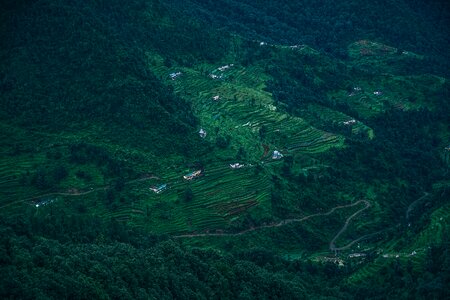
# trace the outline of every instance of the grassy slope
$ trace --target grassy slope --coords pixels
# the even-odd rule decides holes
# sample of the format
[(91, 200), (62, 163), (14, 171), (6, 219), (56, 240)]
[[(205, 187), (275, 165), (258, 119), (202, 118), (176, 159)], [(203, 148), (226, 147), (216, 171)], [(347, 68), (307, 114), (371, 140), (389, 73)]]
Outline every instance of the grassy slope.
[[(370, 42), (357, 42), (349, 46), (351, 60), (345, 62), (351, 80), (344, 86), (329, 91), (324, 103), (307, 105), (301, 116), (288, 114), (281, 103), (276, 103), (270, 93), (265, 90), (266, 82), (271, 79), (265, 68), (272, 58), (292, 53), (303, 59), (313, 56), (320, 63), (309, 67), (317, 83), (326, 86), (327, 82), (323, 74), (334, 71), (332, 65), (338, 62), (306, 47), (292, 49), (288, 47), (270, 46), (270, 56), (245, 65), (238, 51), (245, 49), (245, 43), (237, 37), (229, 42), (234, 45), (223, 57), (210, 60), (198, 59), (193, 63), (173, 62), (168, 66), (163, 51), (150, 47), (145, 49), (141, 67), (150, 71), (166, 85), (172, 86), (177, 98), (187, 101), (197, 121), (184, 138), (199, 148), (189, 156), (183, 151), (164, 152), (165, 147), (170, 147), (170, 140), (181, 136), (171, 136), (171, 126), (155, 133), (153, 128), (137, 129), (134, 134), (116, 134), (121, 126), (89, 121), (61, 131), (32, 130), (19, 124), (2, 121), (2, 140), (9, 141), (1, 145), (0, 182), (2, 214), (20, 215), (24, 208), (49, 198), (40, 197), (11, 205), (21, 200), (56, 191), (67, 191), (75, 188), (82, 192), (95, 189), (92, 193), (82, 196), (55, 195), (54, 202), (36, 209), (36, 214), (48, 214), (52, 206), (63, 208), (72, 213), (92, 213), (107, 219), (113, 217), (158, 233), (215, 232), (238, 230), (275, 221), (279, 218), (274, 214), (271, 193), (274, 188), (273, 175), (282, 175), (283, 161), (273, 161), (269, 154), (274, 150), (279, 150), (287, 157), (293, 157), (292, 173), (296, 175), (316, 172), (320, 177), (320, 170), (327, 167), (321, 162), (321, 154), (333, 149), (344, 147), (344, 141), (362, 134), (364, 140), (376, 139), (377, 133), (363, 122), (391, 108), (407, 111), (427, 107), (433, 110), (433, 92), (440, 89), (445, 82), (444, 78), (428, 75), (396, 74), (397, 66), (408, 55), (408, 60), (420, 60), (421, 56), (410, 53), (399, 55), (394, 48)], [(357, 208), (341, 210), (327, 218), (318, 218), (304, 223), (257, 231), (238, 237), (212, 237), (187, 240), (191, 245), (203, 247), (207, 245), (229, 250), (256, 247), (267, 247), (293, 258), (300, 257), (315, 257), (328, 254), (328, 243), (344, 222)], [(110, 204), (106, 194), (116, 176), (107, 176), (96, 163), (76, 164), (70, 160), (70, 144), (85, 142), (102, 148), (132, 171), (129, 180), (154, 174), (156, 178), (128, 183)], [(318, 196), (313, 206), (303, 207), (300, 195), (285, 188), (283, 197), (291, 218), (328, 210), (335, 206), (355, 200), (355, 194), (362, 194), (370, 200), (376, 199), (377, 188), (362, 183), (352, 187), (356, 192), (336, 192), (333, 202), (325, 202)], [(69, 168), (69, 175), (55, 188), (42, 190), (21, 183), (20, 176), (27, 172), (34, 173), (39, 167), (50, 168), (61, 164)], [(386, 220), (384, 209), (375, 203), (361, 218), (356, 218), (337, 244), (344, 245), (362, 235), (370, 233), (377, 229), (377, 224)], [(448, 209), (444, 206), (433, 213), (430, 225), (401, 249), (405, 253), (426, 247), (430, 240), (441, 238), (447, 227), (443, 226), (440, 217), (447, 219)], [(385, 258), (381, 257), (354, 274), (349, 280), (354, 283), (377, 271), (384, 263)], [(394, 253), (396, 240), (386, 243), (371, 239), (361, 243), (363, 249), (382, 247), (384, 252)], [(184, 181), (181, 176), (195, 169), (193, 162), (199, 162), (204, 168), (203, 176), (191, 182)], [(169, 135), (168, 142), (155, 148), (150, 144), (157, 135)], [(167, 182), (169, 189), (161, 194), (154, 194), (148, 187)], [(218, 138), (230, 139), (226, 148), (215, 145)], [(245, 164), (244, 169), (232, 170), (228, 165), (237, 162)], [(203, 141), (195, 132), (204, 127), (208, 134)], [(170, 81), (168, 73), (182, 71), (181, 77)], [(87, 180), (76, 175), (79, 170), (88, 173), (92, 179)], [(192, 199), (186, 201), (185, 194), (188, 187), (193, 193)], [(234, 63), (231, 68), (221, 72), (218, 67)], [(211, 79), (210, 74), (223, 75), (223, 79)], [(61, 152), (61, 159), (52, 158), (53, 152)], [(357, 121), (349, 127), (343, 123), (353, 119)], [(412, 258), (420, 265), (422, 256)], [(338, 109), (343, 104), (348, 105), (349, 110)], [(353, 92), (352, 87), (361, 87), (361, 91)], [(147, 140), (141, 141), (147, 133), (152, 137)], [(361, 250), (356, 245), (348, 251)], [(373, 91), (381, 91), (383, 95), (374, 95)], [(218, 101), (212, 100), (215, 95), (221, 96)], [(167, 20), (160, 24), (171, 27)], [(349, 71), (352, 67), (359, 71)]]

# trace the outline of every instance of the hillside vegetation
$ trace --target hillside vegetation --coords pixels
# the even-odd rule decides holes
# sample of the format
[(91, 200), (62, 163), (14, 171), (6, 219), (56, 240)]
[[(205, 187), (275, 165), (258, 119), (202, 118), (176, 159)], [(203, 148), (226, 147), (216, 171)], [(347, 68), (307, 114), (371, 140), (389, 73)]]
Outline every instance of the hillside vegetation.
[[(0, 270), (9, 275), (0, 281), (0, 295), (5, 298), (168, 298), (280, 299), (333, 297), (338, 298), (415, 298), (448, 296), (448, 242), (450, 142), (450, 86), (445, 72), (446, 54), (440, 52), (446, 40), (431, 49), (421, 42), (440, 38), (447, 11), (438, 12), (439, 5), (422, 5), (438, 17), (406, 17), (395, 12), (417, 10), (402, 2), (387, 1), (386, 21), (359, 25), (363, 15), (371, 16), (379, 6), (345, 1), (334, 8), (329, 2), (282, 1), (283, 11), (269, 1), (221, 1), (217, 2), (164, 0), (100, 1), (38, 0), (5, 3), (1, 16), (0, 103), (0, 218), (2, 234)], [(435, 33), (418, 30), (418, 41), (411, 37), (418, 19)], [(239, 10), (256, 19), (238, 17)], [(319, 19), (318, 9), (326, 8)], [(256, 31), (262, 21), (265, 29)]]

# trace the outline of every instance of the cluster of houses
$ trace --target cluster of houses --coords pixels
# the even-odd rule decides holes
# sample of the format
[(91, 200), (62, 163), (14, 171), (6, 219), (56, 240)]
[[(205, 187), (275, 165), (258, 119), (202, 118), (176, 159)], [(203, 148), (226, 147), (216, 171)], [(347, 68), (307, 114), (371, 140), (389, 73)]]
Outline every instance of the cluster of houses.
[[(227, 65), (226, 65), (219, 67), (211, 73), (209, 75), (210, 78), (215, 79), (223, 79), (223, 74), (217, 75), (213, 73), (217, 70), (221, 72), (222, 72), (234, 66), (234, 64), (229, 64)], [(169, 74), (169, 78), (173, 80), (174, 80), (181, 76), (182, 74), (183, 73), (179, 71), (177, 72), (173, 72)], [(219, 98), (215, 99), (213, 100), (218, 100)], [(219, 97), (217, 96), (216, 96), (214, 97)]]
[[(150, 187), (149, 189), (154, 192), (154, 193), (159, 194), (167, 190), (168, 188), (168, 184), (159, 184), (161, 185)], [(195, 170), (183, 176), (184, 179), (187, 180), (193, 180), (193, 179), (202, 175), (202, 170)]]
[[(202, 170), (195, 170), (183, 176), (184, 179), (189, 181), (194, 179), (202, 175)], [(167, 184), (160, 184), (162, 185), (150, 187), (150, 190), (157, 194), (159, 194), (167, 190), (168, 186)], [(276, 160), (279, 159), (283, 158), (283, 154), (281, 154), (278, 150), (274, 150), (272, 154), (272, 159)], [(240, 163), (233, 163), (228, 165), (232, 169), (239, 169), (245, 167), (245, 165)], [(251, 164), (248, 166), (252, 166)]]
[[(149, 189), (155, 193), (158, 194), (160, 194), (168, 189), (168, 184), (159, 184), (161, 185), (150, 187)], [(197, 171), (193, 171), (183, 176), (184, 179), (187, 180), (193, 180), (193, 179), (202, 175), (202, 170), (195, 170)]]
[[(195, 170), (183, 176), (184, 180), (192, 180), (202, 175), (202, 170)], [(157, 186), (150, 187), (150, 190), (157, 194), (161, 193), (168, 189), (168, 184), (161, 184)], [(272, 159), (276, 160), (282, 158), (283, 156), (278, 150), (274, 150), (272, 154)], [(229, 164), (231, 169), (239, 169), (245, 167), (245, 164), (235, 163)], [(222, 72), (234, 66), (234, 64), (229, 64), (217, 68), (216, 70)], [(170, 79), (174, 80), (183, 74), (180, 72), (174, 72), (169, 74)], [(213, 70), (213, 72), (209, 74), (209, 77), (213, 79), (223, 79), (223, 74), (216, 75)], [(198, 133), (201, 138), (205, 138), (207, 136), (207, 132), (202, 127)], [(212, 100), (217, 101), (221, 98), (218, 94), (212, 97)], [(276, 107), (272, 105), (268, 108), (271, 110), (276, 110)], [(252, 123), (248, 122), (241, 126), (250, 126)], [(261, 46), (268, 45), (264, 41), (260, 43)]]
[(218, 71), (222, 72), (234, 66), (234, 64), (230, 64), (226, 65), (219, 67), (213, 71), (209, 74), (209, 77), (213, 79), (222, 79), (224, 78), (223, 74), (218, 75), (214, 73), (216, 72), (214, 71)]

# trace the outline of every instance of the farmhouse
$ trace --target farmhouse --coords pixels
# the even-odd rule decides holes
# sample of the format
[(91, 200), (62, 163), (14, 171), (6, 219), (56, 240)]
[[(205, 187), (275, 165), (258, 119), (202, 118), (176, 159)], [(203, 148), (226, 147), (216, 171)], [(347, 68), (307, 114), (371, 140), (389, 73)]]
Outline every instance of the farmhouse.
[(207, 132), (203, 129), (201, 128), (199, 132), (199, 134), (201, 138), (205, 138), (207, 134)]
[(166, 190), (168, 186), (166, 185), (168, 184), (162, 184), (156, 187), (152, 187), (149, 189), (156, 193), (159, 194)]
[(243, 167), (245, 166), (239, 163), (233, 163), (235, 164), (230, 164), (230, 167), (233, 169), (238, 169)]
[(281, 159), (283, 156), (279, 151), (275, 150), (274, 151), (272, 155), (272, 159)]
[(169, 76), (172, 80), (174, 80), (182, 74), (181, 72), (172, 72), (174, 73), (170, 73)]
[(380, 91), (374, 91), (373, 94), (378, 96), (382, 95), (382, 92)]
[(351, 253), (353, 254), (349, 254), (348, 257), (350, 258), (359, 257), (363, 257), (367, 255), (363, 253)]
[(350, 119), (352, 120), (344, 121), (343, 124), (345, 125), (349, 125), (357, 123), (356, 122), (356, 120), (354, 119)]
[(57, 199), (49, 198), (45, 198), (47, 199), (43, 199), (35, 204), (35, 208), (36, 206), (37, 208), (41, 206), (44, 206), (50, 204), (56, 200)]
[(183, 176), (184, 179), (187, 180), (191, 180), (201, 175), (202, 171), (201, 170), (197, 170)]
[(213, 95), (213, 100), (218, 101), (220, 98), (220, 96), (218, 95), (214, 96)]
[(218, 68), (218, 70), (222, 72), (228, 69), (230, 69), (228, 68), (235, 66), (232, 64), (228, 64), (230, 65), (225, 65)]

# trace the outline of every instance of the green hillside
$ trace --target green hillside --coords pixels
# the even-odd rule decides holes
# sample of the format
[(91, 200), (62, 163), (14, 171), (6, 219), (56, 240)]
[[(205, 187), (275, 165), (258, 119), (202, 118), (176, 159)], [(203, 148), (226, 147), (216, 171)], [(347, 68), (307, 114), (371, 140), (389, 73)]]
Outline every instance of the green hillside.
[[(260, 32), (249, 34), (256, 23), (231, 18), (240, 29), (207, 27), (203, 16), (219, 16), (210, 3), (189, 0), (186, 5), (170, 0), (96, 1), (91, 3), (63, 0), (7, 2), (1, 15), (0, 82), (0, 228), (3, 232), (0, 269), (9, 275), (0, 281), (0, 295), (4, 298), (203, 298), (244, 299), (343, 298), (446, 298), (448, 279), (448, 221), (450, 118), (450, 83), (434, 59), (440, 57), (442, 66), (448, 65), (445, 56), (435, 56), (438, 50), (420, 46), (408, 39), (391, 44), (397, 35), (381, 30), (396, 18), (369, 28), (361, 27), (351, 40), (351, 30), (334, 34), (338, 41), (289, 44), (292, 40)], [(268, 19), (298, 36), (300, 25), (281, 13), (275, 20), (268, 17), (270, 5), (261, 0), (251, 8), (245, 2), (228, 1), (223, 14), (233, 7), (266, 14)], [(424, 39), (441, 35), (421, 32)], [(414, 27), (406, 17), (408, 34)], [(311, 15), (317, 8), (305, 9)], [(225, 23), (219, 18), (213, 25)]]

